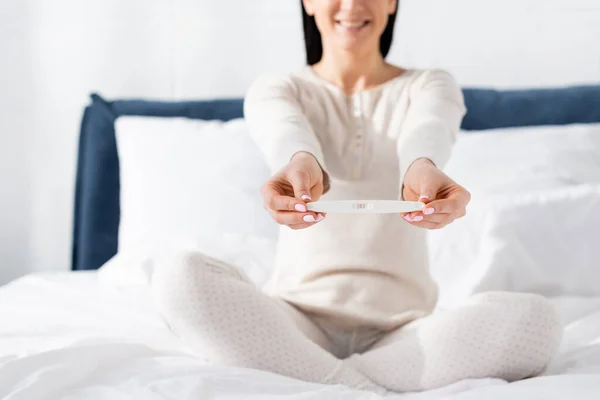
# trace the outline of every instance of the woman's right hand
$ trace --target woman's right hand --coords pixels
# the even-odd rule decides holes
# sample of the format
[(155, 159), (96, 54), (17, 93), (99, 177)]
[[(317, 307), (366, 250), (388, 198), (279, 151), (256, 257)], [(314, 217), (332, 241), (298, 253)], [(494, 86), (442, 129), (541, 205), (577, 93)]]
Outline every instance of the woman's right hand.
[(296, 153), (287, 165), (264, 184), (261, 190), (264, 202), (264, 207), (278, 224), (287, 226), (294, 230), (307, 228), (323, 220), (326, 216), (321, 213), (308, 212), (306, 202), (317, 201), (328, 188), (328, 178), (317, 161), (311, 154), (304, 152)]

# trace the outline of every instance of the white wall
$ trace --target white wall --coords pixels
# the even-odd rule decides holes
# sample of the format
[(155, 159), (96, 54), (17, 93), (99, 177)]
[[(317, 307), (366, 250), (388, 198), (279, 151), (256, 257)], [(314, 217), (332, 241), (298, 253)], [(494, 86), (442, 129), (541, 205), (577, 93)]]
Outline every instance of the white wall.
[[(30, 271), (69, 269), (73, 195), (78, 130), (82, 111), (91, 91), (98, 91), (108, 97), (139, 97), (173, 99), (241, 96), (256, 75), (267, 70), (285, 71), (301, 67), (304, 58), (298, 0), (107, 0), (100, 2), (73, 0), (0, 0), (0, 144), (0, 282)], [(596, 0), (506, 0), (499, 2), (472, 0), (404, 0), (395, 43), (389, 60), (411, 66), (448, 68), (464, 85), (492, 85), (502, 87), (600, 82), (600, 3)]]
[(500, 1), (472, 0), (401, 0), (402, 12), (398, 34), (392, 57), (409, 65), (424, 67), (441, 67), (450, 70), (464, 85), (511, 87), (549, 86), (583, 83), (600, 82), (600, 0), (504, 0)]
[(32, 134), (31, 124), (27, 117), (29, 113), (27, 98), (31, 92), (30, 75), (30, 61), (28, 44), (29, 26), (27, 4), (24, 2), (0, 1), (0, 85), (0, 283), (22, 273), (20, 266), (27, 265), (29, 261), (29, 237), (28, 233), (30, 225), (31, 172), (28, 147)]
[(110, 1), (96, 2), (69, 0), (33, 0), (35, 7), (31, 12), (31, 25), (34, 89), (29, 99), (36, 111), (34, 140), (29, 145), (33, 175), (31, 180), (32, 192), (30, 208), (31, 215), (29, 268), (34, 271), (43, 270), (63, 270), (69, 268), (72, 225), (73, 194), (78, 134), (82, 112), (91, 91), (97, 90), (109, 96), (169, 97), (173, 91), (173, 62), (169, 56), (171, 45), (171, 1)]

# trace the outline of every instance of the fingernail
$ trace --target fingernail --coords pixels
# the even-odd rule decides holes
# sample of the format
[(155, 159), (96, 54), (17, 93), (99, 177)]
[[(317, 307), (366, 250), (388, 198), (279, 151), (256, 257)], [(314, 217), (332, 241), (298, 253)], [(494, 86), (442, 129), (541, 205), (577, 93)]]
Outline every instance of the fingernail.
[(415, 222), (419, 222), (423, 220), (424, 218), (423, 216), (419, 215), (415, 217), (413, 221)]
[(410, 216), (411, 215), (407, 215), (403, 218), (407, 221), (410, 222), (412, 222), (412, 220)]
[(434, 213), (435, 211), (435, 209), (430, 207), (429, 208), (425, 208), (423, 211), (423, 214), (428, 215), (430, 215)]
[(296, 210), (300, 212), (307, 212), (307, 207), (304, 205), (300, 204), (296, 204), (295, 207)]
[(424, 199), (429, 199), (431, 198), (427, 195), (421, 195), (419, 198), (419, 200)]
[(318, 214), (317, 217), (316, 221), (319, 222), (325, 219), (325, 218), (322, 214)]
[(302, 195), (301, 198), (301, 199), (306, 201), (310, 201), (312, 200), (310, 196), (306, 195)]
[(311, 215), (307, 215), (303, 217), (304, 222), (316, 222), (315, 218)]

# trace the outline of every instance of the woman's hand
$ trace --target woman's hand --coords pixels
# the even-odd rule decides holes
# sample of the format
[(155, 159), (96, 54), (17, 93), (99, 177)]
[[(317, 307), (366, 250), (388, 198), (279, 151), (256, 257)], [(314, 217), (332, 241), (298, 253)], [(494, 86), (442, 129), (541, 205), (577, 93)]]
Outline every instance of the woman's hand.
[(430, 229), (440, 229), (466, 214), (466, 207), (470, 200), (470, 193), (451, 179), (434, 165), (429, 159), (417, 159), (409, 168), (404, 179), (403, 196), (406, 201), (421, 201), (427, 204), (422, 211), (402, 214), (403, 218), (414, 226)]
[(264, 207), (278, 224), (287, 226), (293, 229), (303, 229), (323, 220), (326, 215), (319, 213), (307, 212), (306, 202), (317, 201), (328, 188), (328, 178), (315, 158), (310, 153), (300, 152), (293, 156), (286, 166), (262, 186), (261, 191), (264, 201)]

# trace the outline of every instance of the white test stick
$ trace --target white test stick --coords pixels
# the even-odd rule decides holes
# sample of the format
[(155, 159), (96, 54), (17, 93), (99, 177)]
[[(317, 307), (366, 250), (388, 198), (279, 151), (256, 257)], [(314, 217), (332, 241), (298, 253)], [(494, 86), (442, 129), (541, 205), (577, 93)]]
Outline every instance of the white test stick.
[(373, 214), (396, 213), (420, 211), (425, 207), (425, 203), (421, 202), (386, 200), (340, 200), (338, 201), (320, 201), (307, 203), (308, 211), (328, 213), (355, 214)]

